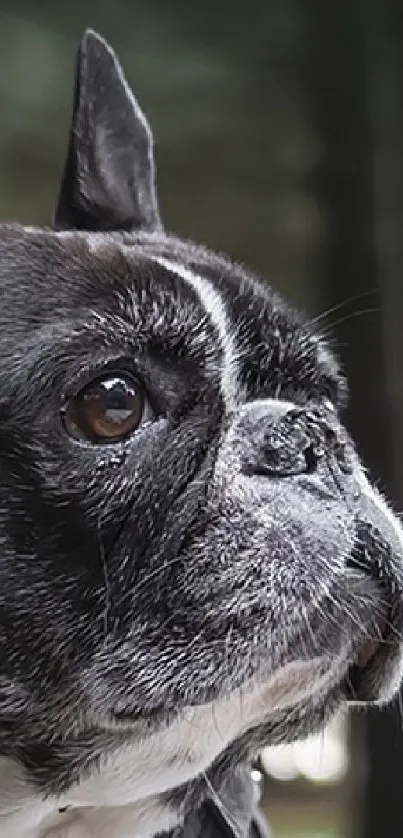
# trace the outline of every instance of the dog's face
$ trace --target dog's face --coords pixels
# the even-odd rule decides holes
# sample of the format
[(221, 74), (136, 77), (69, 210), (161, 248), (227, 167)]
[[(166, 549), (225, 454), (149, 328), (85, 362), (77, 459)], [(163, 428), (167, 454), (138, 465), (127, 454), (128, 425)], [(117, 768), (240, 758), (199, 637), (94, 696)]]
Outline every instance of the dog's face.
[[(344, 701), (387, 701), (400, 685), (402, 657), (402, 532), (397, 520), (368, 481), (340, 418), (346, 389), (332, 354), (311, 328), (268, 287), (225, 258), (164, 234), (157, 210), (151, 133), (108, 46), (88, 32), (80, 50), (73, 122), (67, 164), (52, 232), (4, 225), (0, 233), (0, 471), (1, 601), (0, 754), (18, 764), (40, 791), (74, 798), (71, 788), (90, 773), (95, 760), (130, 745), (132, 799), (144, 799), (185, 783), (219, 760), (269, 742), (290, 739), (317, 727)], [(81, 803), (95, 802), (83, 780)]]

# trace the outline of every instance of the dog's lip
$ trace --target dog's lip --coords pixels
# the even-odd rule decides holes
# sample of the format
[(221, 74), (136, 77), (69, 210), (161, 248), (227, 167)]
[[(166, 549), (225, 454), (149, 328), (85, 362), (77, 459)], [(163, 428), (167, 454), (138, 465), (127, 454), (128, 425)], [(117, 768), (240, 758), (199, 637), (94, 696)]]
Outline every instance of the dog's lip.
[(376, 610), (366, 628), (367, 634), (355, 648), (353, 658), (346, 675), (344, 689), (348, 702), (376, 702), (383, 693), (391, 672), (395, 669), (395, 661), (401, 656), (403, 619), (403, 587), (399, 563), (392, 547), (372, 524), (359, 521), (357, 529), (357, 540), (346, 566), (364, 579), (370, 579), (378, 592)]
[[(385, 649), (385, 645), (389, 642), (387, 636), (385, 639), (377, 643), (370, 641), (364, 646), (355, 662), (351, 664), (344, 680), (344, 692), (348, 702), (357, 703), (377, 702), (381, 699), (385, 684), (385, 673), (387, 669), (387, 663), (388, 653)], [(398, 651), (395, 646), (394, 652)]]
[(372, 660), (376, 658), (381, 649), (382, 646), (389, 642), (391, 633), (390, 622), (385, 612), (377, 621), (376, 632), (378, 636), (370, 637), (360, 648), (354, 664), (360, 669), (364, 669), (369, 666)]
[(374, 639), (366, 642), (360, 650), (354, 665), (360, 669), (365, 669), (376, 656), (379, 651), (380, 647), (380, 641)]
[(403, 605), (401, 599), (392, 595), (388, 607), (384, 607), (381, 613), (377, 615), (376, 625), (372, 624), (371, 633), (361, 644), (357, 650), (345, 678), (344, 690), (348, 702), (375, 702), (382, 701), (382, 695), (390, 695), (390, 683), (395, 681), (398, 668), (397, 662), (402, 656), (402, 630), (403, 624), (402, 615)]

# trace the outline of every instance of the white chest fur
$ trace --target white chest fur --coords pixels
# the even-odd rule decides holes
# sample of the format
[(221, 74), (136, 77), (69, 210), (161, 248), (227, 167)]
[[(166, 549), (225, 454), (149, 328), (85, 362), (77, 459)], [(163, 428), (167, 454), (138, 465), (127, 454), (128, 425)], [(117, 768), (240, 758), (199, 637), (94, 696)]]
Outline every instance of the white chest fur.
[[(324, 670), (323, 660), (291, 664), (263, 683), (233, 694), (230, 698), (211, 704), (188, 709), (169, 727), (144, 740), (119, 749), (105, 757), (99, 769), (72, 788), (61, 798), (44, 800), (38, 796), (21, 767), (7, 758), (0, 758), (0, 838), (150, 838), (157, 832), (172, 828), (178, 821), (178, 813), (161, 802), (161, 794), (203, 773), (219, 754), (238, 736), (261, 721), (276, 709), (293, 704), (311, 694), (313, 683), (316, 691), (324, 688), (333, 674)], [(59, 812), (65, 806), (67, 811)]]

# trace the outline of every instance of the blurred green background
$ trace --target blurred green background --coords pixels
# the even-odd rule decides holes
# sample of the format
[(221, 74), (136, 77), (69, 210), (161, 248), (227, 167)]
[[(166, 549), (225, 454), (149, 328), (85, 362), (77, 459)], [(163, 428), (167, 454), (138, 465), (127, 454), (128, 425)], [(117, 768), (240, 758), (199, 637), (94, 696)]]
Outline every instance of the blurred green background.
[[(260, 273), (311, 316), (321, 315), (318, 324), (339, 352), (350, 379), (351, 399), (347, 419), (374, 478), (389, 492), (397, 508), (403, 509), (403, 285), (403, 0), (247, 0), (203, 0), (71, 0), (67, 3), (0, 1), (0, 218), (42, 224), (50, 223), (67, 144), (76, 46), (85, 26), (97, 28), (116, 48), (130, 81), (153, 126), (156, 137), (160, 200), (168, 229), (228, 252)], [(305, 747), (262, 755), (266, 778), (263, 804), (276, 835), (291, 838), (379, 838), (403, 835), (403, 770), (402, 715), (397, 707), (381, 713), (358, 714)]]

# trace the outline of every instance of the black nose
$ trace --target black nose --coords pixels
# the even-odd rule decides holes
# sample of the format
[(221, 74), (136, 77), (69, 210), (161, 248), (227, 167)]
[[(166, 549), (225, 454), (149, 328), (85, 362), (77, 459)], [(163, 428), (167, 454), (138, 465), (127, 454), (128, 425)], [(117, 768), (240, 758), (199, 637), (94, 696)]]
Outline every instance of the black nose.
[(344, 438), (341, 426), (323, 410), (315, 408), (284, 407), (280, 402), (271, 404), (270, 410), (264, 417), (260, 416), (259, 425), (256, 434), (256, 446), (245, 470), (249, 474), (271, 477), (287, 477), (304, 474), (312, 474), (318, 470), (321, 462), (326, 461), (326, 467), (336, 465), (346, 472), (350, 472), (347, 455), (347, 442)]
[(270, 476), (289, 476), (303, 473), (308, 474), (316, 471), (320, 460), (324, 452), (319, 440), (311, 434), (300, 412), (291, 409), (280, 421), (270, 423), (264, 431), (259, 453), (259, 459), (256, 464), (258, 473)]

